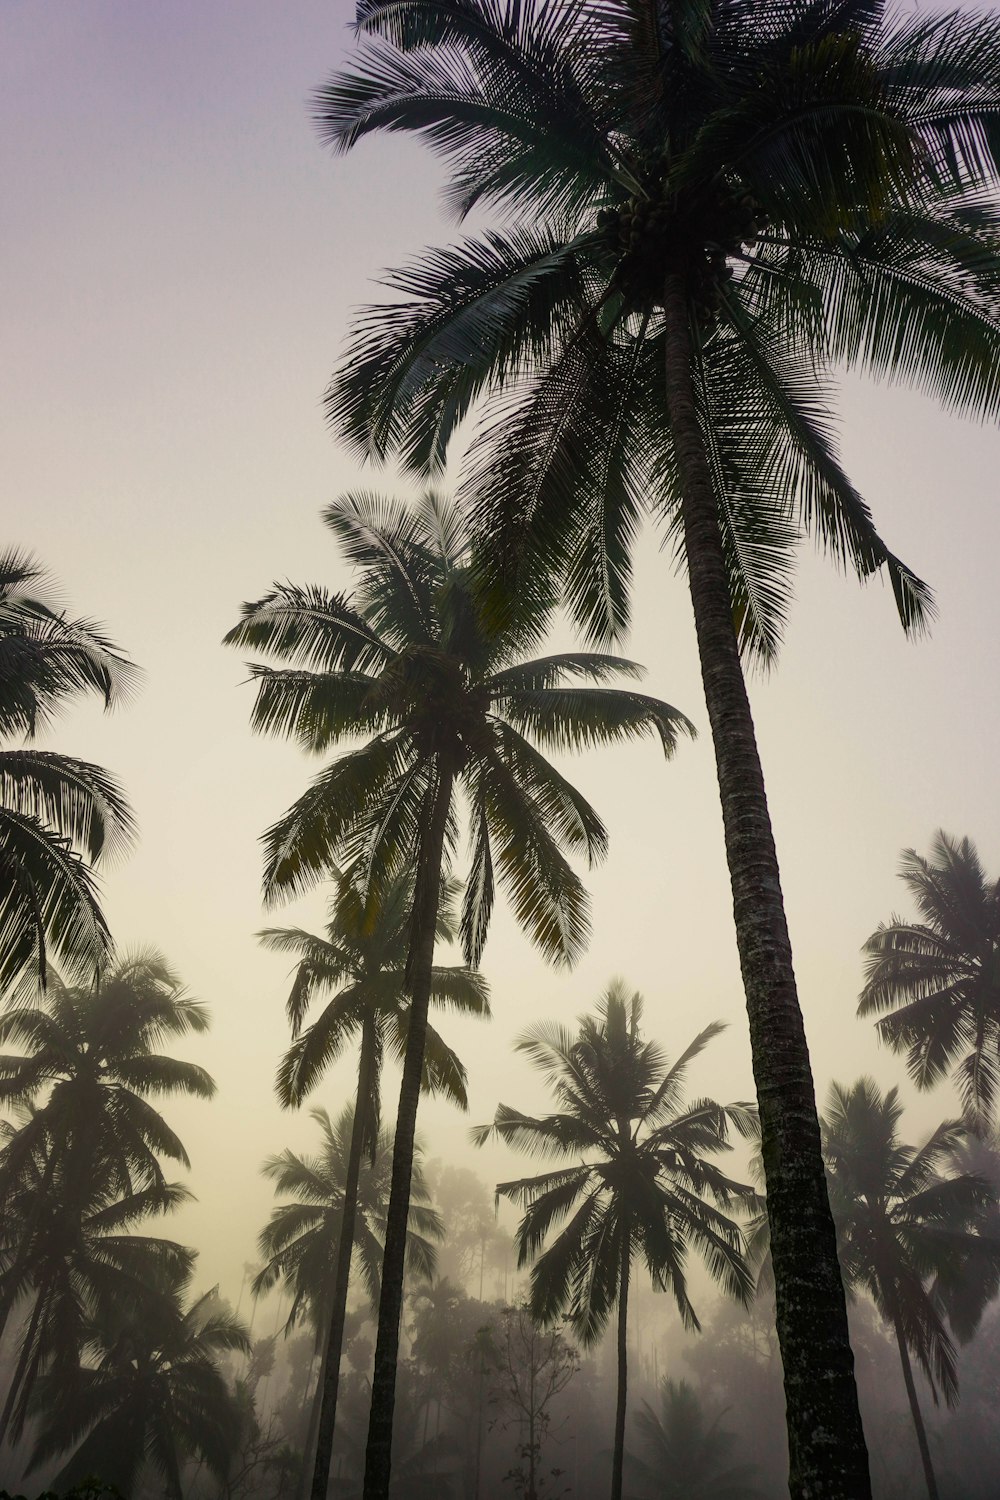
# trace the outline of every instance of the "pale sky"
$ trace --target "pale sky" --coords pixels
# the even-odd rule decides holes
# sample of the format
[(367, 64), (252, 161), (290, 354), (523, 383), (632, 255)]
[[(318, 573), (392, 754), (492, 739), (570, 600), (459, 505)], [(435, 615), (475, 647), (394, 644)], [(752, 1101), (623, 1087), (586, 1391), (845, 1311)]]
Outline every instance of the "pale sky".
[[(307, 100), (349, 49), (352, 5), (331, 0), (0, 0), (1, 297), (3, 301), (0, 415), (5, 544), (31, 549), (53, 574), (71, 611), (98, 617), (146, 671), (133, 706), (107, 719), (90, 704), (65, 714), (50, 743), (113, 768), (132, 795), (143, 833), (135, 853), (105, 878), (106, 908), (119, 944), (158, 946), (213, 1012), (212, 1035), (176, 1050), (209, 1066), (220, 1086), (216, 1103), (163, 1106), (189, 1147), (198, 1202), (169, 1231), (202, 1249), (199, 1280), (235, 1293), (272, 1199), (256, 1168), (268, 1152), (312, 1142), (308, 1120), (278, 1111), (271, 1082), (283, 1045), (287, 961), (258, 951), (252, 935), (264, 923), (322, 923), (322, 895), (265, 918), (260, 906), (257, 836), (319, 769), (287, 745), (252, 737), (243, 662), (218, 644), (241, 603), (280, 578), (348, 585), (318, 513), (360, 476), (324, 425), (320, 401), (352, 308), (369, 299), (377, 271), (460, 232), (442, 216), (434, 161), (396, 136), (335, 160), (317, 144)], [(895, 870), (904, 845), (925, 851), (937, 826), (975, 838), (989, 873), (1000, 873), (1000, 808), (996, 792), (1000, 434), (955, 421), (925, 400), (848, 381), (842, 399), (844, 456), (891, 546), (934, 585), (941, 613), (930, 641), (905, 641), (887, 587), (860, 587), (805, 550), (780, 668), (751, 687), (818, 1090), (869, 1070), (887, 1085), (904, 1069), (854, 1017), (864, 938), (906, 900)], [(753, 1095), (715, 778), (685, 586), (650, 537), (639, 560), (631, 656), (649, 666), (648, 689), (687, 711), (702, 732), (667, 765), (652, 743), (575, 760), (569, 770), (610, 826), (611, 858), (591, 879), (595, 926), (590, 951), (571, 976), (547, 970), (500, 908), (484, 958), (496, 1016), (491, 1026), (440, 1020), (470, 1069), (470, 1120), (440, 1105), (421, 1111), (429, 1154), (468, 1159), (466, 1124), (491, 1117), (497, 1101), (544, 1109), (545, 1098), (508, 1043), (532, 1019), (577, 1016), (618, 972), (645, 994), (647, 1029), (674, 1053), (712, 1018), (732, 1022), (692, 1076), (692, 1089), (729, 1100)], [(335, 1112), (354, 1087), (351, 1058), (334, 1069), (314, 1100)], [(942, 1089), (907, 1115), (914, 1137), (955, 1107)], [(516, 1174), (518, 1162), (497, 1149), (477, 1161), (485, 1176)]]

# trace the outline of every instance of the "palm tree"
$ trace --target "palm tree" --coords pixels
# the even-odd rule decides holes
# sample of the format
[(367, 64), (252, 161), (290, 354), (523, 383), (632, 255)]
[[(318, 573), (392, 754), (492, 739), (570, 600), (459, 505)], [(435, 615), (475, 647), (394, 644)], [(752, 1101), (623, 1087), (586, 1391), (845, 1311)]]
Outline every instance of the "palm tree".
[(911, 1367), (911, 1353), (923, 1369), (936, 1404), (941, 1393), (950, 1407), (958, 1400), (956, 1353), (948, 1326), (963, 1342), (973, 1335), (983, 1309), (1000, 1287), (1000, 1239), (995, 1230), (996, 1190), (981, 1175), (949, 1171), (951, 1156), (965, 1141), (966, 1131), (961, 1121), (945, 1121), (919, 1149), (901, 1143), (898, 1128), (902, 1110), (895, 1087), (883, 1096), (871, 1078), (862, 1078), (850, 1089), (833, 1084), (824, 1121), (824, 1147), (841, 1247), (841, 1260), (847, 1285), (865, 1291), (895, 1336), (930, 1499), (937, 1500), (938, 1491)]
[(419, 471), (441, 467), (453, 432), (483, 398), (492, 398), (470, 476), (469, 501), (481, 533), (486, 594), (526, 601), (559, 588), (591, 640), (618, 639), (628, 622), (632, 546), (645, 512), (664, 528), (686, 566), (718, 773), (762, 1125), (789, 1419), (792, 1494), (860, 1498), (870, 1488), (807, 1049), (800, 1012), (771, 825), (741, 657), (773, 659), (785, 622), (795, 544), (805, 531), (861, 576), (887, 575), (905, 629), (919, 630), (931, 612), (928, 589), (888, 548), (837, 457), (826, 372), (845, 365), (920, 386), (955, 410), (985, 419), (1000, 410), (1000, 244), (995, 200), (1000, 92), (1000, 20), (992, 15), (898, 15), (877, 0), (611, 0), (501, 5), (492, 0), (360, 0), (357, 23), (366, 41), (356, 63), (318, 92), (315, 113), (324, 138), (342, 151), (378, 129), (415, 132), (446, 160), (448, 204), (460, 215), (495, 204), (502, 225), (389, 274), (390, 296), (362, 314), (327, 397), (330, 422), (367, 457), (397, 456)]
[(907, 1053), (908, 1072), (919, 1088), (928, 1089), (951, 1071), (966, 1111), (979, 1117), (989, 1115), (995, 1107), (1000, 1073), (1000, 881), (988, 882), (974, 845), (966, 838), (958, 841), (939, 830), (929, 860), (910, 849), (903, 851), (900, 873), (913, 898), (922, 921), (907, 923), (895, 915), (865, 942), (866, 980), (857, 1009), (860, 1016), (878, 1016), (878, 1034), (894, 1051)]
[(429, 495), (413, 508), (360, 495), (331, 504), (324, 518), (362, 578), (354, 603), (321, 589), (282, 585), (256, 604), (248, 604), (227, 642), (270, 652), (291, 667), (256, 666), (255, 728), (295, 735), (304, 748), (320, 754), (347, 736), (372, 736), (363, 746), (334, 760), (265, 837), (265, 893), (269, 899), (295, 894), (324, 877), (335, 862), (357, 866), (376, 908), (393, 876), (408, 865), (416, 871), (405, 975), (410, 1000), (410, 1021), (397, 1116), (374, 1374), (366, 1498), (387, 1496), (412, 1149), (423, 1064), (442, 871), (455, 843), (455, 793), (466, 792), (472, 848), (460, 923), (465, 962), (479, 964), (497, 881), (506, 889), (520, 923), (549, 959), (569, 963), (579, 952), (587, 930), (587, 897), (563, 850), (599, 859), (606, 849), (606, 831), (593, 809), (536, 748), (576, 749), (655, 733), (668, 755), (689, 723), (676, 709), (635, 691), (607, 687), (607, 681), (641, 670), (617, 658), (584, 652), (524, 660), (541, 635), (539, 620), (488, 629), (474, 593), (469, 535), (455, 507)]
[(162, 1267), (155, 1308), (112, 1304), (102, 1309), (89, 1328), (90, 1367), (48, 1378), (38, 1395), (42, 1424), (32, 1455), (29, 1472), (70, 1449), (74, 1450), (52, 1483), (58, 1487), (75, 1485), (96, 1472), (126, 1495), (136, 1493), (144, 1473), (150, 1469), (160, 1477), (167, 1500), (182, 1500), (182, 1463), (198, 1457), (214, 1477), (224, 1481), (240, 1426), (239, 1408), (218, 1365), (218, 1356), (233, 1351), (250, 1354), (250, 1343), (242, 1324), (219, 1303), (216, 1289), (182, 1306), (191, 1274), (191, 1264)]
[(736, 1434), (721, 1425), (724, 1412), (708, 1423), (696, 1391), (685, 1380), (675, 1381), (664, 1378), (659, 1385), (659, 1411), (644, 1401), (635, 1419), (645, 1457), (627, 1455), (627, 1466), (639, 1481), (648, 1500), (761, 1500), (762, 1492), (754, 1484), (756, 1466), (732, 1461), (740, 1446)]
[[(98, 1309), (133, 1303), (147, 1309), (156, 1298), (150, 1287), (165, 1266), (189, 1267), (193, 1254), (170, 1240), (135, 1234), (135, 1225), (150, 1215), (167, 1212), (191, 1196), (177, 1184), (161, 1183), (121, 1194), (109, 1173), (100, 1178), (92, 1171), (83, 1185), (65, 1165), (53, 1174), (45, 1141), (22, 1164), (4, 1195), (0, 1249), (0, 1271), (10, 1286), (12, 1299), (29, 1299), (30, 1305), (16, 1343), (15, 1361), (0, 1417), (0, 1432), (13, 1444), (21, 1437), (37, 1382), (44, 1370), (75, 1371), (86, 1345), (88, 1323)], [(16, 1135), (15, 1124), (3, 1124), (0, 1166)]]
[[(366, 915), (362, 897), (347, 878), (339, 875), (326, 939), (295, 929), (270, 929), (259, 935), (267, 948), (300, 956), (287, 1006), (294, 1040), (279, 1069), (277, 1088), (282, 1105), (296, 1107), (353, 1037), (360, 1034), (357, 1090), (343, 1190), (335, 1274), (318, 1384), (319, 1402), (314, 1469), (324, 1477), (329, 1473), (336, 1422), (337, 1401), (362, 1154), (367, 1148), (370, 1166), (374, 1168), (380, 1125), (381, 1064), (387, 1044), (400, 1060), (404, 1057), (408, 1016), (404, 980), (413, 880), (410, 872), (401, 872), (392, 882), (378, 911)], [(487, 988), (480, 974), (468, 968), (434, 966), (430, 999), (452, 1004), (464, 1012), (489, 1016)], [(443, 1091), (462, 1108), (467, 1108), (464, 1067), (428, 1024), (423, 1086), (429, 1092)], [(439, 900), (437, 938), (454, 937), (453, 890), (447, 885)], [(315, 995), (335, 990), (318, 1019), (303, 1032), (301, 1025)]]
[(617, 1395), (611, 1496), (621, 1500), (627, 1397), (627, 1315), (632, 1263), (641, 1255), (657, 1289), (671, 1292), (686, 1327), (701, 1327), (687, 1291), (685, 1264), (690, 1245), (700, 1252), (711, 1275), (732, 1295), (748, 1301), (754, 1284), (742, 1256), (743, 1234), (722, 1209), (754, 1201), (754, 1191), (725, 1176), (709, 1157), (729, 1148), (730, 1125), (745, 1136), (754, 1130), (755, 1113), (743, 1103), (723, 1106), (708, 1098), (686, 1103), (681, 1092), (689, 1064), (724, 1027), (720, 1022), (705, 1028), (670, 1067), (660, 1047), (641, 1036), (642, 998), (614, 980), (594, 1016), (583, 1017), (575, 1037), (565, 1027), (542, 1024), (529, 1029), (515, 1045), (543, 1075), (558, 1104), (557, 1113), (535, 1118), (500, 1104), (493, 1125), (478, 1128), (473, 1137), (480, 1146), (493, 1134), (523, 1152), (575, 1159), (542, 1175), (499, 1184), (496, 1192), (526, 1210), (516, 1234), (519, 1266), (531, 1263), (531, 1311), (546, 1324), (568, 1310), (571, 1325), (584, 1346), (599, 1340), (617, 1304)]
[[(107, 965), (112, 946), (90, 865), (125, 850), (134, 831), (132, 814), (117, 782), (101, 767), (55, 752), (22, 747), (0, 750), (0, 997), (31, 971), (45, 984), (50, 949), (74, 978), (91, 977)], [(23, 554), (9, 550), (0, 555), (0, 737), (31, 739), (71, 697), (95, 691), (110, 709), (126, 699), (135, 681), (135, 668), (90, 620), (70, 620), (45, 599), (46, 581), (35, 561)]]

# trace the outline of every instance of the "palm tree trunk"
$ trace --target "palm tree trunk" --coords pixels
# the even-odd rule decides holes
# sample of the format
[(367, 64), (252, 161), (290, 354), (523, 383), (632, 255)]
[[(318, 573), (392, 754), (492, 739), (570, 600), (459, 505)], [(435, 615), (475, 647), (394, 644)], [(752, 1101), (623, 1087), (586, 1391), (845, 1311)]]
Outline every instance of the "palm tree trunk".
[(825, 1180), (812, 1075), (795, 980), (773, 836), (755, 733), (740, 660), (712, 478), (698, 417), (692, 373), (693, 352), (683, 271), (671, 270), (665, 281), (666, 404), (681, 482), (683, 534), (703, 682), (714, 745), (761, 1124), (780, 1346), (783, 1359), (790, 1460), (790, 1492), (794, 1500), (867, 1500), (871, 1492), (866, 1448), (858, 1405), (844, 1295)]
[(920, 1409), (908, 1351), (900, 1318), (897, 1313), (893, 1319), (895, 1333), (899, 1350), (904, 1380), (916, 1434), (928, 1492), (929, 1500), (940, 1500), (925, 1427)]
[(328, 1339), (320, 1374), (321, 1400), (311, 1487), (311, 1500), (326, 1500), (335, 1430), (341, 1360), (355, 1231), (361, 1161), (365, 1136), (365, 1115), (369, 1111), (372, 1094), (371, 1077), (376, 1042), (374, 1026), (369, 1017), (363, 1024), (356, 1103), (347, 1166), (342, 1217)]
[(395, 1133), (390, 1199), (388, 1207), (363, 1495), (365, 1500), (388, 1500), (396, 1371), (405, 1266), (406, 1242), (416, 1121), (423, 1067), (445, 835), (455, 774), (439, 755), (436, 779), (429, 797), (415, 885), (406, 978), (410, 999), (409, 1025)]
[(627, 1404), (627, 1320), (631, 1251), (631, 1243), (627, 1224), (623, 1222), (622, 1231), (617, 1339), (617, 1396), (611, 1492), (611, 1500), (621, 1500), (623, 1484), (623, 1470)]

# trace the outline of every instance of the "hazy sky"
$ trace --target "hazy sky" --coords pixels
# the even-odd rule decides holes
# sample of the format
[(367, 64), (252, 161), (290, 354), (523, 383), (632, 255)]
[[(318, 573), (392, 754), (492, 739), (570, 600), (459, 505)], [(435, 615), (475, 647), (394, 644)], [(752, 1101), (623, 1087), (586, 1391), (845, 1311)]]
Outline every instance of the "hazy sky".
[[(309, 123), (309, 96), (349, 49), (351, 5), (310, 0), (0, 0), (0, 153), (2, 160), (0, 446), (5, 504), (2, 543), (28, 547), (53, 571), (72, 610), (101, 618), (147, 673), (140, 697), (113, 718), (85, 705), (64, 716), (51, 743), (115, 769), (134, 798), (143, 834), (135, 854), (105, 879), (107, 909), (120, 944), (160, 947), (214, 1013), (212, 1036), (182, 1049), (211, 1068), (220, 1086), (216, 1104), (166, 1105), (195, 1161), (191, 1182), (201, 1201), (175, 1221), (175, 1233), (202, 1248), (201, 1277), (234, 1293), (272, 1199), (256, 1168), (269, 1151), (311, 1144), (309, 1121), (277, 1110), (271, 1085), (285, 1030), (286, 960), (259, 952), (259, 833), (298, 793), (316, 768), (288, 746), (250, 736), (244, 665), (218, 644), (243, 599), (258, 597), (275, 578), (348, 584), (317, 513), (359, 473), (325, 428), (319, 403), (352, 307), (368, 299), (378, 269), (459, 232), (442, 217), (433, 160), (396, 136), (332, 160)], [(854, 1017), (864, 937), (905, 900), (895, 873), (901, 847), (926, 848), (936, 826), (974, 837), (992, 874), (1000, 872), (1000, 809), (996, 792), (1000, 434), (955, 422), (926, 401), (850, 381), (842, 398), (844, 456), (892, 547), (935, 586), (941, 614), (930, 641), (904, 641), (887, 587), (860, 588), (807, 549), (780, 669), (751, 686), (818, 1089), (866, 1070), (891, 1083), (903, 1068)], [(490, 1118), (497, 1101), (542, 1108), (545, 1099), (507, 1044), (533, 1018), (579, 1014), (617, 972), (646, 994), (648, 1028), (673, 1052), (716, 1016), (733, 1023), (691, 1081), (720, 1098), (750, 1097), (752, 1080), (714, 773), (685, 586), (649, 537), (639, 561), (631, 655), (649, 666), (648, 689), (684, 708), (703, 732), (667, 766), (652, 744), (577, 760), (571, 772), (609, 823), (612, 855), (592, 880), (595, 934), (588, 955), (571, 976), (548, 971), (500, 908), (484, 959), (496, 1010), (492, 1026), (441, 1022), (469, 1066), (473, 1121)], [(466, 1120), (438, 1105), (421, 1114), (430, 1153), (466, 1156)], [(352, 1061), (341, 1063), (315, 1099), (335, 1111), (353, 1086)], [(917, 1102), (909, 1121), (915, 1134), (953, 1108), (947, 1090)], [(320, 896), (266, 921), (322, 922)], [(497, 1150), (479, 1165), (505, 1175), (514, 1164)]]

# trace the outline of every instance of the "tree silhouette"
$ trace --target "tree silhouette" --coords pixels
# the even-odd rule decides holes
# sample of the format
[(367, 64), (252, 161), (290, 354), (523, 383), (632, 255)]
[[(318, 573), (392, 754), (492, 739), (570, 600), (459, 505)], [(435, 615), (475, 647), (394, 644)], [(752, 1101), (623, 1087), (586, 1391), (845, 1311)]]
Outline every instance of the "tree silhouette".
[[(265, 837), (265, 891), (270, 899), (304, 890), (339, 862), (363, 872), (365, 895), (377, 905), (400, 868), (415, 869), (414, 899), (405, 976), (412, 1005), (397, 1118), (373, 1386), (365, 1500), (387, 1495), (412, 1149), (423, 1064), (442, 871), (454, 846), (456, 792), (466, 793), (472, 848), (460, 932), (467, 963), (479, 964), (498, 881), (507, 892), (518, 920), (549, 960), (572, 962), (587, 932), (587, 897), (563, 850), (602, 857), (607, 833), (593, 809), (537, 749), (579, 749), (654, 733), (669, 755), (688, 720), (658, 699), (604, 684), (641, 669), (618, 658), (579, 652), (526, 661), (525, 652), (539, 643), (540, 621), (489, 628), (473, 590), (470, 538), (455, 507), (429, 495), (413, 508), (362, 496), (331, 504), (324, 517), (361, 577), (354, 603), (320, 589), (284, 585), (243, 610), (243, 619), (226, 639), (293, 663), (286, 669), (256, 666), (255, 728), (295, 736), (304, 748), (320, 754), (345, 737), (371, 736), (361, 747), (334, 760)], [(316, 1477), (312, 1500), (326, 1500), (321, 1476)]]
[[(128, 847), (134, 831), (132, 814), (117, 781), (99, 766), (56, 752), (23, 747), (0, 750), (0, 998), (29, 974), (46, 983), (50, 949), (69, 976), (88, 981), (107, 964), (113, 943), (98, 901), (91, 865)], [(0, 739), (33, 738), (70, 699), (94, 691), (110, 709), (126, 699), (135, 680), (135, 668), (90, 620), (70, 620), (46, 598), (47, 582), (39, 566), (25, 554), (10, 551), (0, 554)]]
[(920, 1149), (901, 1143), (898, 1128), (902, 1110), (895, 1087), (883, 1096), (871, 1078), (862, 1078), (850, 1089), (833, 1084), (824, 1121), (824, 1142), (834, 1211), (839, 1230), (843, 1270), (847, 1284), (865, 1291), (895, 1336), (930, 1500), (937, 1500), (938, 1489), (911, 1368), (911, 1353), (923, 1370), (936, 1403), (941, 1393), (950, 1407), (959, 1399), (955, 1350), (949, 1327), (963, 1342), (973, 1335), (984, 1307), (1000, 1287), (1000, 1237), (995, 1233), (996, 1191), (985, 1178), (975, 1174), (949, 1172), (950, 1158), (966, 1137), (961, 1121), (944, 1121)]
[(362, 313), (327, 396), (330, 421), (367, 458), (393, 457), (422, 472), (443, 466), (451, 437), (483, 398), (490, 398), (469, 471), (468, 499), (481, 534), (485, 592), (495, 608), (499, 584), (523, 606), (558, 590), (591, 640), (619, 639), (628, 622), (632, 543), (649, 514), (686, 566), (717, 766), (762, 1125), (789, 1422), (792, 1495), (863, 1497), (870, 1489), (809, 1064), (765, 789), (740, 656), (774, 658), (787, 612), (795, 544), (805, 531), (861, 577), (888, 576), (904, 628), (918, 631), (931, 611), (927, 588), (888, 548), (836, 453), (828, 372), (846, 366), (919, 386), (954, 410), (989, 419), (1000, 409), (1000, 223), (994, 195), (1000, 145), (1000, 23), (994, 15), (902, 16), (878, 1), (612, 0), (500, 5), (491, 0), (361, 0), (359, 57), (317, 93), (315, 110), (323, 138), (342, 151), (376, 130), (414, 132), (446, 161), (446, 202), (459, 214), (496, 207), (501, 224), (387, 275), (389, 295)]
[(625, 1465), (649, 1500), (762, 1500), (762, 1491), (755, 1486), (755, 1466), (738, 1461), (740, 1443), (736, 1434), (722, 1425), (724, 1412), (708, 1423), (696, 1391), (685, 1381), (661, 1380), (658, 1410), (644, 1401), (635, 1419), (644, 1458), (628, 1453)]
[(533, 1118), (500, 1104), (493, 1124), (474, 1132), (479, 1145), (493, 1134), (525, 1153), (574, 1159), (543, 1175), (498, 1184), (496, 1192), (526, 1210), (516, 1233), (519, 1266), (532, 1263), (530, 1309), (545, 1324), (567, 1311), (571, 1327), (586, 1347), (599, 1339), (617, 1305), (617, 1393), (611, 1497), (621, 1500), (627, 1399), (627, 1313), (632, 1263), (641, 1256), (657, 1288), (672, 1294), (686, 1327), (701, 1326), (687, 1292), (685, 1264), (690, 1246), (700, 1253), (711, 1275), (731, 1294), (746, 1302), (754, 1284), (742, 1256), (743, 1238), (739, 1227), (721, 1210), (755, 1200), (753, 1190), (727, 1177), (709, 1158), (728, 1149), (730, 1125), (746, 1136), (755, 1130), (755, 1113), (744, 1104), (722, 1106), (707, 1098), (686, 1103), (681, 1092), (689, 1064), (723, 1028), (719, 1022), (707, 1027), (669, 1067), (661, 1048), (641, 1036), (642, 999), (617, 980), (610, 985), (595, 1016), (582, 1017), (576, 1036), (560, 1025), (539, 1025), (529, 1029), (515, 1045), (543, 1075), (558, 1104), (557, 1113)]
[[(327, 1067), (356, 1035), (360, 1037), (357, 1089), (344, 1185), (335, 1272), (318, 1384), (319, 1406), (315, 1456), (307, 1451), (304, 1462), (325, 1478), (329, 1473), (336, 1422), (337, 1401), (362, 1154), (368, 1149), (369, 1164), (374, 1167), (379, 1135), (382, 1060), (387, 1047), (401, 1062), (405, 1054), (408, 1019), (405, 970), (413, 892), (412, 873), (402, 871), (391, 883), (379, 908), (366, 913), (364, 898), (345, 876), (339, 876), (326, 939), (295, 929), (270, 929), (259, 935), (267, 948), (299, 956), (287, 1009), (294, 1040), (280, 1067), (277, 1082), (279, 1098), (286, 1107), (299, 1104)], [(435, 966), (432, 971), (431, 999), (464, 1012), (489, 1016), (487, 988), (481, 976), (469, 968)], [(423, 1087), (427, 1092), (442, 1092), (466, 1109), (465, 1068), (429, 1024), (425, 1049)], [(453, 891), (447, 886), (439, 900), (437, 938), (454, 938)], [(314, 997), (335, 991), (318, 1018), (304, 1032), (301, 1027)]]
[(903, 852), (900, 873), (923, 921), (910, 924), (895, 916), (878, 928), (865, 944), (866, 980), (857, 1009), (860, 1016), (879, 1016), (877, 1031), (894, 1051), (906, 1053), (909, 1074), (919, 1088), (928, 1089), (951, 1071), (965, 1109), (980, 1116), (993, 1113), (1000, 1075), (1000, 881), (988, 882), (974, 846), (968, 838), (958, 841), (939, 830), (929, 860), (910, 849)]

